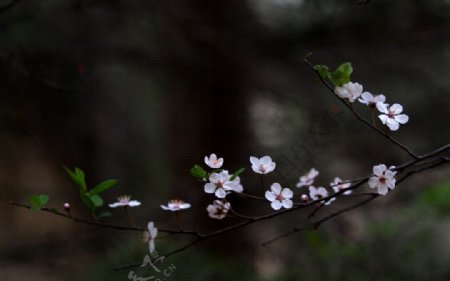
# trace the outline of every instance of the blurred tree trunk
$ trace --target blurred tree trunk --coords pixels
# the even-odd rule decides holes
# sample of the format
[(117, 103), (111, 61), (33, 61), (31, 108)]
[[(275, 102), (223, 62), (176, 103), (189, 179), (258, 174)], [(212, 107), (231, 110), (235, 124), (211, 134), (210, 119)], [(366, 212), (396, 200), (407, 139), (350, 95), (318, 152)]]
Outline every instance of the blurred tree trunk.
[(248, 41), (245, 37), (252, 20), (246, 1), (189, 1), (179, 0), (164, 3), (160, 15), (167, 17), (160, 19), (160, 41), (165, 69), (166, 88), (167, 122), (169, 138), (167, 145), (169, 153), (175, 156), (170, 159), (181, 159), (170, 164), (173, 176), (169, 181), (172, 194), (181, 196), (195, 204), (197, 213), (185, 217), (191, 217), (191, 227), (204, 225), (210, 227), (216, 223), (207, 217), (206, 206), (213, 202), (213, 196), (203, 196), (199, 199), (198, 194), (203, 192), (203, 184), (194, 181), (189, 175), (189, 168), (196, 163), (204, 165), (203, 160), (204, 156), (214, 152), (225, 159), (225, 168), (233, 171), (247, 164), (248, 142), (247, 112), (244, 85)]

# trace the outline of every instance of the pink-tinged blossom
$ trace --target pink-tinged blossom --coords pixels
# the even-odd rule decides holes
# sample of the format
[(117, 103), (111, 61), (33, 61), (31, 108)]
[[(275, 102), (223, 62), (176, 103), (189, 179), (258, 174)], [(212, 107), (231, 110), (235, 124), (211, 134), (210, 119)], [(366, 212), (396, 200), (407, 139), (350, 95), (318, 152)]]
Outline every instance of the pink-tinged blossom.
[(213, 202), (214, 203), (207, 206), (207, 210), (209, 217), (215, 219), (220, 219), (218, 220), (225, 218), (230, 208), (230, 203), (228, 202), (224, 202), (220, 200), (216, 200)]
[(345, 84), (339, 87), (340, 86), (335, 87), (334, 91), (336, 95), (343, 99), (347, 99), (352, 103), (359, 97), (360, 97), (363, 91), (363, 86), (358, 83), (355, 83), (349, 82)]
[[(330, 183), (330, 187), (332, 187), (335, 193), (339, 192), (344, 189), (349, 188), (351, 185), (351, 183), (344, 183), (339, 177), (335, 177), (334, 181)], [(350, 195), (352, 192), (352, 190), (348, 190), (343, 193), (345, 195)]]
[(130, 200), (131, 198), (131, 196), (125, 195), (118, 197), (118, 202), (117, 202), (110, 204), (109, 205), (110, 208), (123, 207), (136, 207), (141, 205), (142, 204), (138, 201), (134, 200)]
[(272, 161), (272, 160), (270, 156), (263, 156), (263, 157), (258, 159), (258, 158), (252, 156), (251, 158), (250, 156), (250, 161), (252, 165), (252, 168), (255, 173), (263, 174), (267, 174), (271, 172), (275, 169), (276, 165), (276, 163)]
[(290, 199), (293, 197), (293, 192), (288, 188), (284, 188), (282, 189), (281, 185), (278, 183), (273, 183), (271, 186), (271, 191), (266, 191), (265, 195), (266, 199), (270, 201), (271, 203), (272, 201), (271, 206), (274, 210), (278, 210), (282, 207), (287, 208), (287, 209), (292, 208), (294, 202)]
[(371, 107), (375, 107), (378, 102), (384, 103), (386, 99), (384, 95), (380, 94), (375, 96), (368, 92), (363, 92), (365, 93), (362, 93), (360, 98), (357, 100), (361, 103), (367, 105)]
[(381, 120), (383, 124), (387, 125), (391, 131), (395, 131), (399, 129), (399, 125), (402, 124), (406, 124), (409, 120), (409, 119), (408, 115), (402, 114), (403, 108), (400, 104), (394, 104), (388, 108), (388, 104), (381, 103), (377, 103), (376, 106), (377, 108), (382, 114), (379, 115), (379, 119)]
[(167, 205), (161, 205), (161, 208), (164, 210), (174, 211), (178, 211), (190, 208), (192, 204), (186, 203), (182, 200), (176, 199), (172, 199), (174, 200), (170, 200)]
[(153, 253), (155, 250), (155, 243), (154, 241), (158, 233), (158, 229), (155, 227), (153, 222), (149, 222), (147, 228), (149, 229), (144, 233), (143, 237), (144, 243), (148, 243), (149, 245), (149, 249), (150, 253)]
[(314, 168), (312, 168), (308, 173), (300, 177), (299, 182), (295, 185), (298, 187), (309, 186), (313, 184), (315, 178), (319, 175), (319, 171), (318, 171)]
[(217, 198), (224, 198), (231, 191), (238, 192), (242, 192), (243, 188), (240, 182), (240, 178), (236, 177), (234, 180), (230, 180), (231, 176), (225, 169), (219, 173), (212, 173), (209, 178), (209, 183), (204, 184), (204, 191), (211, 194), (214, 193)]
[(212, 154), (208, 157), (209, 156), (205, 156), (204, 160), (206, 165), (207, 165), (211, 168), (216, 169), (221, 168), (224, 162), (223, 158), (217, 158), (216, 154)]
[[(382, 195), (386, 195), (389, 189), (394, 189), (395, 187), (396, 180), (395, 178), (396, 172), (389, 169), (384, 164), (380, 164), (373, 167), (373, 170), (374, 176), (369, 178), (368, 184), (370, 188), (377, 188), (378, 192), (378, 194)], [(389, 167), (392, 168), (394, 167)]]

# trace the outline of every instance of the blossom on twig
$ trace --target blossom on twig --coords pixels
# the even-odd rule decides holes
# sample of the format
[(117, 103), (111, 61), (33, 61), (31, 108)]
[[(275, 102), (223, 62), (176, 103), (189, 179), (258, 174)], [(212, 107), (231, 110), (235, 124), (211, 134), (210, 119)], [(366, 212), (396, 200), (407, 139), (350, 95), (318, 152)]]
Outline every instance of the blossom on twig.
[(220, 200), (216, 200), (213, 202), (214, 203), (207, 206), (207, 210), (209, 217), (213, 218), (214, 219), (220, 219), (218, 220), (225, 218), (230, 208), (230, 203), (228, 202), (224, 202)]
[(406, 124), (409, 120), (409, 119), (408, 115), (402, 114), (400, 113), (403, 111), (403, 107), (399, 104), (395, 104), (391, 105), (388, 109), (388, 104), (380, 103), (380, 102), (376, 104), (376, 106), (379, 111), (383, 113), (379, 115), (379, 119), (381, 120), (383, 124), (387, 125), (391, 131), (395, 131), (399, 129), (399, 124)]
[(299, 182), (295, 185), (298, 187), (309, 186), (313, 184), (315, 177), (317, 177), (319, 175), (319, 171), (314, 168), (312, 168), (308, 173), (300, 177)]
[(391, 170), (392, 166), (388, 169), (385, 164), (381, 164), (373, 167), (373, 170), (374, 176), (369, 179), (368, 184), (370, 188), (377, 188), (378, 190), (378, 194), (382, 195), (386, 195), (389, 189), (394, 189), (395, 187), (396, 180), (395, 178), (396, 172)]
[(205, 156), (204, 160), (205, 164), (209, 166), (211, 168), (216, 169), (221, 168), (224, 162), (223, 158), (217, 158), (216, 154), (212, 154), (208, 157), (209, 156)]
[(161, 205), (161, 208), (164, 210), (174, 211), (178, 211), (190, 208), (192, 204), (186, 203), (182, 200), (177, 199), (173, 199), (168, 202), (168, 205)]
[(267, 174), (271, 172), (275, 169), (276, 165), (276, 163), (272, 161), (271, 157), (269, 156), (264, 156), (261, 158), (259, 158), (251, 156), (250, 159), (251, 165), (252, 163), (252, 168), (255, 173), (263, 174)]
[(319, 187), (317, 188), (313, 186), (309, 186), (309, 191), (310, 195), (309, 195), (311, 199), (315, 200), (319, 200), (323, 198), (328, 196), (328, 191), (323, 187)]
[(287, 208), (287, 209), (292, 208), (294, 202), (290, 199), (293, 197), (293, 192), (288, 188), (284, 188), (282, 189), (281, 185), (278, 183), (273, 183), (271, 186), (271, 191), (266, 191), (265, 194), (266, 199), (273, 203), (271, 203), (271, 207), (276, 210), (278, 210), (282, 207)]
[[(333, 189), (335, 193), (336, 193), (351, 186), (351, 183), (343, 183), (343, 182), (339, 177), (335, 177), (334, 181), (330, 183), (330, 185)], [(352, 190), (348, 190), (343, 193), (345, 195), (350, 195), (352, 192)]]
[(355, 83), (349, 82), (345, 84), (344, 85), (335, 87), (334, 91), (336, 95), (343, 99), (347, 99), (352, 103), (360, 96), (361, 96), (363, 90), (363, 86), (358, 83)]
[(238, 177), (232, 180), (227, 170), (224, 170), (219, 173), (212, 173), (209, 178), (209, 183), (204, 184), (204, 191), (207, 193), (213, 193), (219, 198), (224, 198), (230, 191), (241, 192), (243, 191), (243, 187), (240, 183), (240, 178)]
[(118, 202), (117, 202), (110, 204), (109, 205), (110, 208), (123, 207), (136, 207), (141, 205), (141, 203), (139, 201), (135, 200), (130, 200), (131, 198), (132, 197), (128, 195), (124, 195), (119, 197), (118, 198)]
[(384, 103), (386, 99), (384, 95), (380, 94), (375, 96), (368, 92), (363, 92), (358, 100), (361, 103), (367, 105), (371, 107), (375, 107), (378, 102)]

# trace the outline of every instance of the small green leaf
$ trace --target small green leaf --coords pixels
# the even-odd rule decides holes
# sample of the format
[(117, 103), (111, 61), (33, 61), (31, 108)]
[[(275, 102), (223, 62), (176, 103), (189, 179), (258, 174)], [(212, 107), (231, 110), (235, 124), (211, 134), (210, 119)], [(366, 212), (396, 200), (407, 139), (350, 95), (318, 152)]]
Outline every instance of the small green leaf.
[(95, 194), (94, 195), (90, 195), (90, 198), (92, 202), (93, 202), (96, 207), (101, 207), (103, 204), (103, 200), (99, 195)]
[(97, 218), (109, 217), (112, 216), (112, 213), (108, 212), (109, 211), (104, 211), (97, 215)]
[(337, 86), (341, 86), (351, 81), (350, 79), (351, 73), (352, 75), (353, 70), (352, 66), (350, 62), (346, 62), (346, 63), (341, 64), (330, 76), (331, 81)]
[(205, 179), (207, 175), (207, 173), (202, 167), (198, 165), (194, 165), (194, 166), (190, 171), (192, 176), (193, 176), (200, 179)]
[(30, 196), (29, 200), (31, 207), (30, 209), (34, 211), (36, 211), (42, 209), (48, 201), (49, 200), (49, 196), (44, 194), (36, 195), (37, 194)]
[(64, 166), (65, 171), (66, 171), (71, 178), (74, 183), (78, 186), (79, 186), (82, 191), (86, 191), (87, 189), (86, 183), (85, 180), (85, 175), (83, 171), (77, 167), (76, 167), (74, 171), (72, 171), (68, 168)]
[(230, 177), (230, 181), (233, 181), (235, 179), (241, 174), (245, 171), (245, 168), (241, 168), (239, 169)]
[(84, 192), (80, 191), (80, 197), (85, 206), (92, 212), (94, 212), (96, 208), (96, 207), (95, 203), (94, 203), (89, 195)]
[(89, 191), (89, 194), (92, 195), (98, 194), (103, 192), (107, 190), (117, 184), (118, 181), (114, 179), (108, 179), (110, 180), (106, 180), (100, 183), (95, 187)]
[(315, 65), (314, 68), (319, 74), (323, 79), (329, 78), (330, 74), (328, 66), (324, 65)]

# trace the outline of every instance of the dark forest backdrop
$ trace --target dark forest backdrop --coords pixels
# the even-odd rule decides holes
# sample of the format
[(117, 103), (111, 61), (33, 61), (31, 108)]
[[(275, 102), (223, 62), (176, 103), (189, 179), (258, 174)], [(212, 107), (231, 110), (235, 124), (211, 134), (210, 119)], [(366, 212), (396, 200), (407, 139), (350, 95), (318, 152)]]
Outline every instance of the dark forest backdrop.
[[(88, 216), (77, 200), (77, 191), (61, 167), (83, 167), (91, 184), (106, 178), (118, 178), (119, 185), (107, 192), (106, 198), (111, 202), (120, 194), (130, 194), (144, 205), (132, 210), (138, 224), (144, 225), (151, 219), (159, 226), (175, 227), (174, 219), (158, 207), (172, 197), (183, 198), (195, 207), (183, 213), (182, 224), (188, 228), (214, 229), (231, 221), (211, 221), (204, 210), (211, 198), (205, 195), (202, 186), (189, 175), (190, 167), (212, 151), (225, 158), (226, 165), (232, 169), (249, 165), (248, 156), (270, 155), (279, 165), (269, 180), (291, 185), (312, 166), (322, 171), (319, 180), (325, 185), (335, 177), (352, 178), (363, 176), (377, 163), (399, 164), (407, 160), (407, 155), (357, 122), (323, 86), (301, 59), (312, 51), (311, 62), (335, 66), (350, 60), (355, 70), (352, 78), (370, 92), (387, 95), (389, 100), (401, 103), (411, 120), (394, 135), (420, 154), (448, 142), (450, 113), (450, 2), (434, 0), (401, 1), (375, 0), (359, 5), (357, 0), (250, 0), (246, 1), (68, 0), (0, 0), (0, 21), (0, 280), (127, 280), (127, 271), (116, 273), (111, 268), (141, 259), (147, 247), (140, 242), (140, 235), (80, 225), (48, 214), (31, 212), (8, 205), (11, 200), (23, 202), (33, 193), (49, 193), (51, 206), (60, 208), (66, 200), (72, 203), (74, 212)], [(194, 247), (170, 260), (177, 268), (170, 280), (428, 280), (450, 280), (449, 204), (450, 172), (446, 167), (410, 179), (386, 197), (324, 225), (321, 230), (301, 233), (263, 248), (259, 244), (303, 220), (305, 216), (296, 213), (248, 227)], [(245, 189), (257, 191), (258, 178), (247, 169), (241, 178)], [(156, 242), (160, 253), (175, 247), (184, 240), (161, 239)], [(124, 213), (117, 211), (109, 221), (125, 221)], [(254, 207), (240, 201), (239, 208), (253, 211)]]

